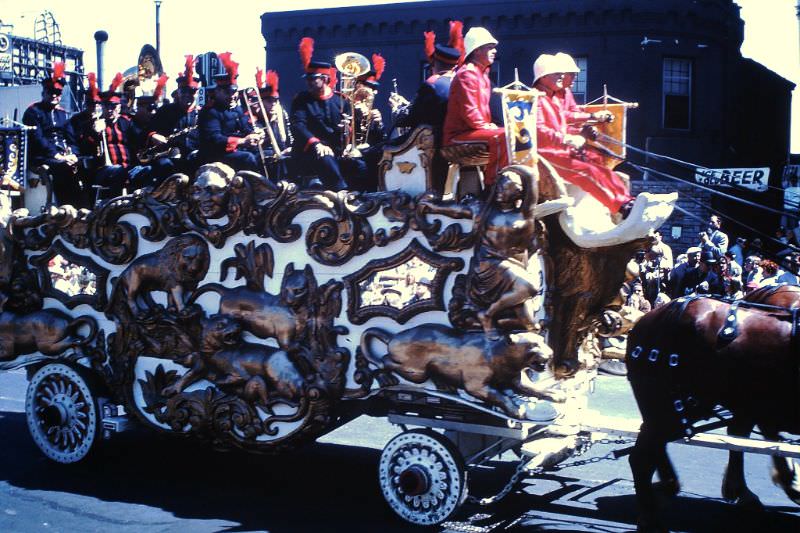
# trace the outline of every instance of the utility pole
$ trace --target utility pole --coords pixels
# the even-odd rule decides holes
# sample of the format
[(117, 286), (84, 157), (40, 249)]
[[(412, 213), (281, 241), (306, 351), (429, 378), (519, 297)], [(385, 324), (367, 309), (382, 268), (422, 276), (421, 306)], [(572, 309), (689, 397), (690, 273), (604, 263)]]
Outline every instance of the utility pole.
[(160, 58), (160, 7), (163, 0), (154, 0), (156, 11), (155, 23), (156, 33), (156, 50)]

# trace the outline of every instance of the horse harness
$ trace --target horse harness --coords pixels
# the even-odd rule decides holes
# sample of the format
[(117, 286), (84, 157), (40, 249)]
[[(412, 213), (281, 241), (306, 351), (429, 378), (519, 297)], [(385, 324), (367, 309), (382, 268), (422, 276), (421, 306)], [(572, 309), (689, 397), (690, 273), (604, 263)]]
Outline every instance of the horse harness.
[[(794, 354), (800, 353), (800, 309), (791, 309), (739, 300), (731, 302), (716, 298), (714, 299), (730, 304), (725, 320), (717, 335), (718, 348), (726, 346), (735, 340), (740, 335), (740, 323), (738, 312), (741, 303), (747, 308), (758, 308), (791, 313), (791, 340)], [(693, 437), (697, 432), (688, 414), (689, 410), (699, 406), (698, 400), (680, 385), (681, 379), (672, 379), (670, 391), (673, 409), (680, 422), (683, 432), (683, 438), (687, 440)], [(645, 355), (645, 347), (637, 346), (629, 353), (632, 359), (646, 358), (648, 363), (656, 364), (660, 356), (659, 348), (653, 348)], [(675, 299), (671, 305), (679, 305), (678, 309), (673, 312), (676, 320), (681, 317), (690, 303), (702, 297), (694, 295)], [(680, 358), (679, 353), (673, 353), (668, 356), (667, 366), (673, 374), (679, 372)], [(662, 331), (654, 344), (659, 346), (663, 337), (670, 332)], [(798, 384), (800, 387), (800, 362), (798, 368)]]

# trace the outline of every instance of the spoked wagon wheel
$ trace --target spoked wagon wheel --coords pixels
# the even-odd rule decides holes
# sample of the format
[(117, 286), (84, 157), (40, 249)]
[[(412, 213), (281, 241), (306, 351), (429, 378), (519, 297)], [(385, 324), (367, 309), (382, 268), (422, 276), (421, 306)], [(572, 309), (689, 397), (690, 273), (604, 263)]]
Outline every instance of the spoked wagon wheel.
[(26, 417), (29, 429), (35, 443), (47, 457), (57, 462), (67, 464), (79, 461), (87, 455), (97, 440), (99, 432), (99, 420), (96, 400), (86, 380), (79, 372), (67, 365), (55, 363), (45, 365), (33, 374), (28, 387), (26, 397)]
[(411, 430), (403, 433), (393, 438), (386, 446), (381, 455), (379, 465), (379, 480), (384, 497), (392, 509), (406, 521), (419, 525), (436, 525), (450, 518), (467, 497), (467, 481), (462, 457), (453, 444), (443, 436), (430, 430)]

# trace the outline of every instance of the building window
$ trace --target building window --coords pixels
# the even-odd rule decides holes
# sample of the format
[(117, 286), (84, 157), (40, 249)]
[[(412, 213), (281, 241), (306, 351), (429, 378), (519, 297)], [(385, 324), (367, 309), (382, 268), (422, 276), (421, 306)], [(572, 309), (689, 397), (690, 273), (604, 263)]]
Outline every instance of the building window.
[(587, 73), (588, 61), (586, 57), (574, 57), (575, 62), (580, 69), (580, 71), (574, 79), (572, 87), (572, 91), (577, 104), (585, 104), (587, 100)]
[(686, 130), (690, 129), (691, 105), (691, 85), (692, 65), (690, 59), (664, 58), (663, 65), (663, 128)]

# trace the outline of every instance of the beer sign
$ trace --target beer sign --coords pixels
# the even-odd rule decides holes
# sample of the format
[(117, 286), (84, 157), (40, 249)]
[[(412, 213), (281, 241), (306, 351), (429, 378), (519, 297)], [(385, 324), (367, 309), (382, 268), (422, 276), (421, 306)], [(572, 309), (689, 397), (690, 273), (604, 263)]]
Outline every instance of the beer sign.
[(717, 188), (726, 187), (745, 188), (759, 192), (763, 192), (767, 190), (770, 170), (769, 167), (754, 168), (698, 169), (695, 174), (695, 182), (708, 186)]

